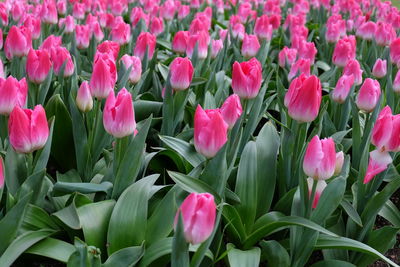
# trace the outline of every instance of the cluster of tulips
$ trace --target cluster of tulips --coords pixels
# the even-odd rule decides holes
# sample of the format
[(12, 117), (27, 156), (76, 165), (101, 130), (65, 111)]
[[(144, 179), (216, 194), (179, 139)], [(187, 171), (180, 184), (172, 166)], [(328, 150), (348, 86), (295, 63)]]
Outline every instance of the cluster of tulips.
[[(388, 1), (369, 0), (126, 0), (6, 0), (0, 3), (0, 267), (57, 261), (73, 266), (260, 266), (366, 266), (379, 258), (392, 266), (399, 264), (383, 254), (395, 245), (400, 223), (400, 210), (390, 199), (400, 187), (400, 96), (400, 11)], [(374, 225), (378, 215), (388, 221), (386, 226)]]

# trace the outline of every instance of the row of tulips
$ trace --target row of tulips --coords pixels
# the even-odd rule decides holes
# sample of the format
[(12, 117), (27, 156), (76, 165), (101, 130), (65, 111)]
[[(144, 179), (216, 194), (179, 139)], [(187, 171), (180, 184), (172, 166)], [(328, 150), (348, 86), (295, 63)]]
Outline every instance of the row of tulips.
[[(56, 261), (72, 266), (260, 266), (366, 266), (379, 258), (394, 267), (399, 263), (383, 255), (394, 246), (400, 225), (400, 211), (390, 199), (400, 187), (400, 162), (397, 153), (400, 149), (399, 91), (400, 87), (400, 12), (388, 2), (373, 0), (352, 1), (300, 0), (194, 0), (190, 1), (158, 0), (46, 0), (42, 1), (6, 0), (0, 6), (0, 266), (39, 264)], [(387, 226), (374, 226), (378, 215), (389, 221)]]

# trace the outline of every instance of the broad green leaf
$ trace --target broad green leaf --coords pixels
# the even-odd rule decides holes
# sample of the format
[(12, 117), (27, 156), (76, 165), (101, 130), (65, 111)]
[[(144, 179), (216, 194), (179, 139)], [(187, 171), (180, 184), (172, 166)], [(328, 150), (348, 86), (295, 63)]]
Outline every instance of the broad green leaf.
[(46, 211), (41, 208), (40, 207), (29, 204), (27, 207), (23, 222), (21, 228), (25, 230), (26, 231), (30, 231), (44, 229), (54, 229), (58, 231), (59, 227), (50, 216)]
[(99, 267), (101, 266), (100, 251), (100, 250), (95, 247), (92, 246), (88, 246), (82, 241), (79, 238), (75, 237), (75, 241), (74, 243), (76, 250), (69, 258), (67, 263), (67, 267)]
[(109, 182), (102, 182), (101, 184), (89, 183), (76, 183), (62, 182), (58, 182), (54, 184), (53, 193), (54, 195), (58, 196), (67, 194), (75, 192), (79, 192), (83, 194), (89, 194), (93, 193), (102, 192), (107, 194), (111, 192), (112, 188), (113, 185)]
[(356, 267), (356, 265), (352, 264), (351, 263), (339, 260), (322, 260), (324, 261), (320, 261), (310, 266), (313, 267)]
[(203, 84), (207, 82), (208, 80), (206, 78), (200, 77), (193, 77), (191, 84), (191, 86), (195, 86)]
[(159, 117), (162, 106), (162, 103), (160, 102), (144, 100), (136, 100), (138, 101), (134, 101), (135, 119), (138, 121), (144, 120), (150, 116), (151, 115), (154, 117)]
[(388, 200), (381, 209), (378, 214), (387, 220), (395, 226), (398, 227), (400, 227), (400, 212), (398, 208), (396, 207), (392, 201)]
[(5, 175), (5, 184), (7, 188), (8, 192), (15, 196), (20, 186), (24, 181), (28, 175), (27, 173), (26, 160), (24, 154), (20, 154), (15, 151), (11, 145), (7, 148), (7, 151), (4, 163)]
[(47, 193), (47, 191), (42, 190), (42, 186), (44, 182), (44, 178), (46, 173), (44, 168), (41, 170), (37, 172), (36, 172), (29, 176), (26, 180), (21, 186), (18, 192), (18, 198), (21, 198), (25, 196), (28, 192), (32, 192), (31, 200), (29, 201), (34, 204), (41, 205), (41, 203), (45, 197)]
[(47, 237), (54, 233), (56, 231), (47, 229), (42, 229), (42, 230), (26, 232), (18, 237), (9, 245), (0, 258), (0, 266), (9, 266), (23, 253), (30, 247), (34, 244)]
[(172, 244), (171, 263), (171, 267), (189, 266), (189, 253), (188, 249), (189, 245), (185, 239), (183, 222), (182, 215), (179, 211), (178, 222), (176, 228), (174, 231), (174, 235)]
[(361, 227), (363, 226), (361, 219), (357, 211), (356, 210), (347, 200), (343, 199), (341, 203), (340, 204), (350, 218)]
[(223, 215), (226, 222), (226, 225), (230, 238), (234, 238), (237, 242), (241, 242), (245, 240), (247, 235), (246, 236), (246, 231), (241, 218), (236, 208), (230, 205), (226, 205), (223, 209)]
[(269, 266), (290, 267), (290, 258), (288, 253), (284, 247), (278, 242), (274, 240), (271, 240), (267, 241), (261, 241), (260, 244), (263, 256), (264, 254)]
[(72, 244), (56, 239), (51, 238), (47, 238), (40, 241), (32, 246), (24, 252), (27, 253), (42, 256), (50, 258), (66, 263), (71, 255), (75, 250), (75, 248)]
[[(49, 122), (50, 127), (49, 134), (47, 141), (44, 147), (36, 153), (34, 164), (34, 168), (33, 173), (35, 173), (46, 168), (50, 155), (51, 148), (52, 146), (52, 142), (54, 130), (55, 122), (55, 117), (52, 117)], [(66, 159), (65, 150), (64, 152), (64, 162)]]
[(205, 159), (203, 156), (196, 152), (196, 151), (193, 146), (183, 140), (176, 138), (168, 136), (159, 136), (162, 142), (164, 143), (170, 148), (179, 154), (182, 158), (186, 160), (194, 167), (195, 167), (202, 163)]
[(141, 245), (145, 238), (147, 222), (148, 206), (148, 201), (154, 192), (152, 188), (159, 175), (152, 175), (138, 181), (127, 188), (120, 196), (113, 210), (110, 220), (108, 230), (107, 241), (109, 245), (108, 250), (109, 255), (123, 248)]
[(260, 262), (261, 251), (259, 247), (255, 247), (249, 250), (240, 250), (235, 248), (234, 249), (232, 244), (228, 244), (227, 246), (229, 263), (231, 267), (244, 267), (242, 266), (251, 267), (258, 267)]
[(135, 265), (143, 256), (145, 251), (144, 246), (138, 246), (134, 247), (130, 247), (119, 250), (112, 254), (102, 266), (103, 267), (118, 267), (135, 266)]

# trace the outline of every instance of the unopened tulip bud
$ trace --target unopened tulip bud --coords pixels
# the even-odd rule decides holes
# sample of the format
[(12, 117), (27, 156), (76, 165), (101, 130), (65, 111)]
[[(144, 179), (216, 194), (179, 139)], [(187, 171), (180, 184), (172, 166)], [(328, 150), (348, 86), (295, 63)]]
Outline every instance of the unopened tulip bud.
[(89, 83), (86, 81), (84, 81), (79, 88), (77, 93), (76, 102), (78, 107), (82, 112), (86, 112), (90, 111), (93, 107), (93, 100), (90, 92)]
[(220, 108), (222, 116), (225, 121), (228, 125), (230, 130), (231, 129), (232, 129), (236, 122), (240, 117), (242, 113), (242, 108), (240, 100), (240, 98), (237, 94), (233, 94), (228, 97)]
[(190, 85), (193, 77), (194, 69), (190, 59), (186, 58), (176, 57), (172, 62), (170, 66), (170, 83), (172, 88), (177, 91), (181, 91), (187, 89)]
[(372, 70), (372, 74), (377, 78), (382, 78), (386, 76), (387, 70), (387, 60), (377, 59), (374, 65)]
[(356, 100), (356, 104), (359, 109), (368, 113), (373, 111), (379, 99), (381, 92), (380, 86), (379, 82), (370, 78), (367, 78), (361, 87)]
[(344, 155), (343, 151), (341, 151), (336, 153), (335, 170), (334, 175), (337, 175), (341, 173), (343, 167), (344, 161)]

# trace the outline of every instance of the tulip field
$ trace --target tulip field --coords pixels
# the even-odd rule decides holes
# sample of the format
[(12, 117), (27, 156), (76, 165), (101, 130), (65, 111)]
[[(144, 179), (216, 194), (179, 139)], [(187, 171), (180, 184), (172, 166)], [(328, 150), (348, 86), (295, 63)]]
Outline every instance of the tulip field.
[(225, 266), (314, 267), (400, 266), (400, 41), (400, 11), (389, 1), (369, 0), (4, 0), (0, 2), (0, 267), (38, 266), (97, 267), (160, 266), (183, 267)]

